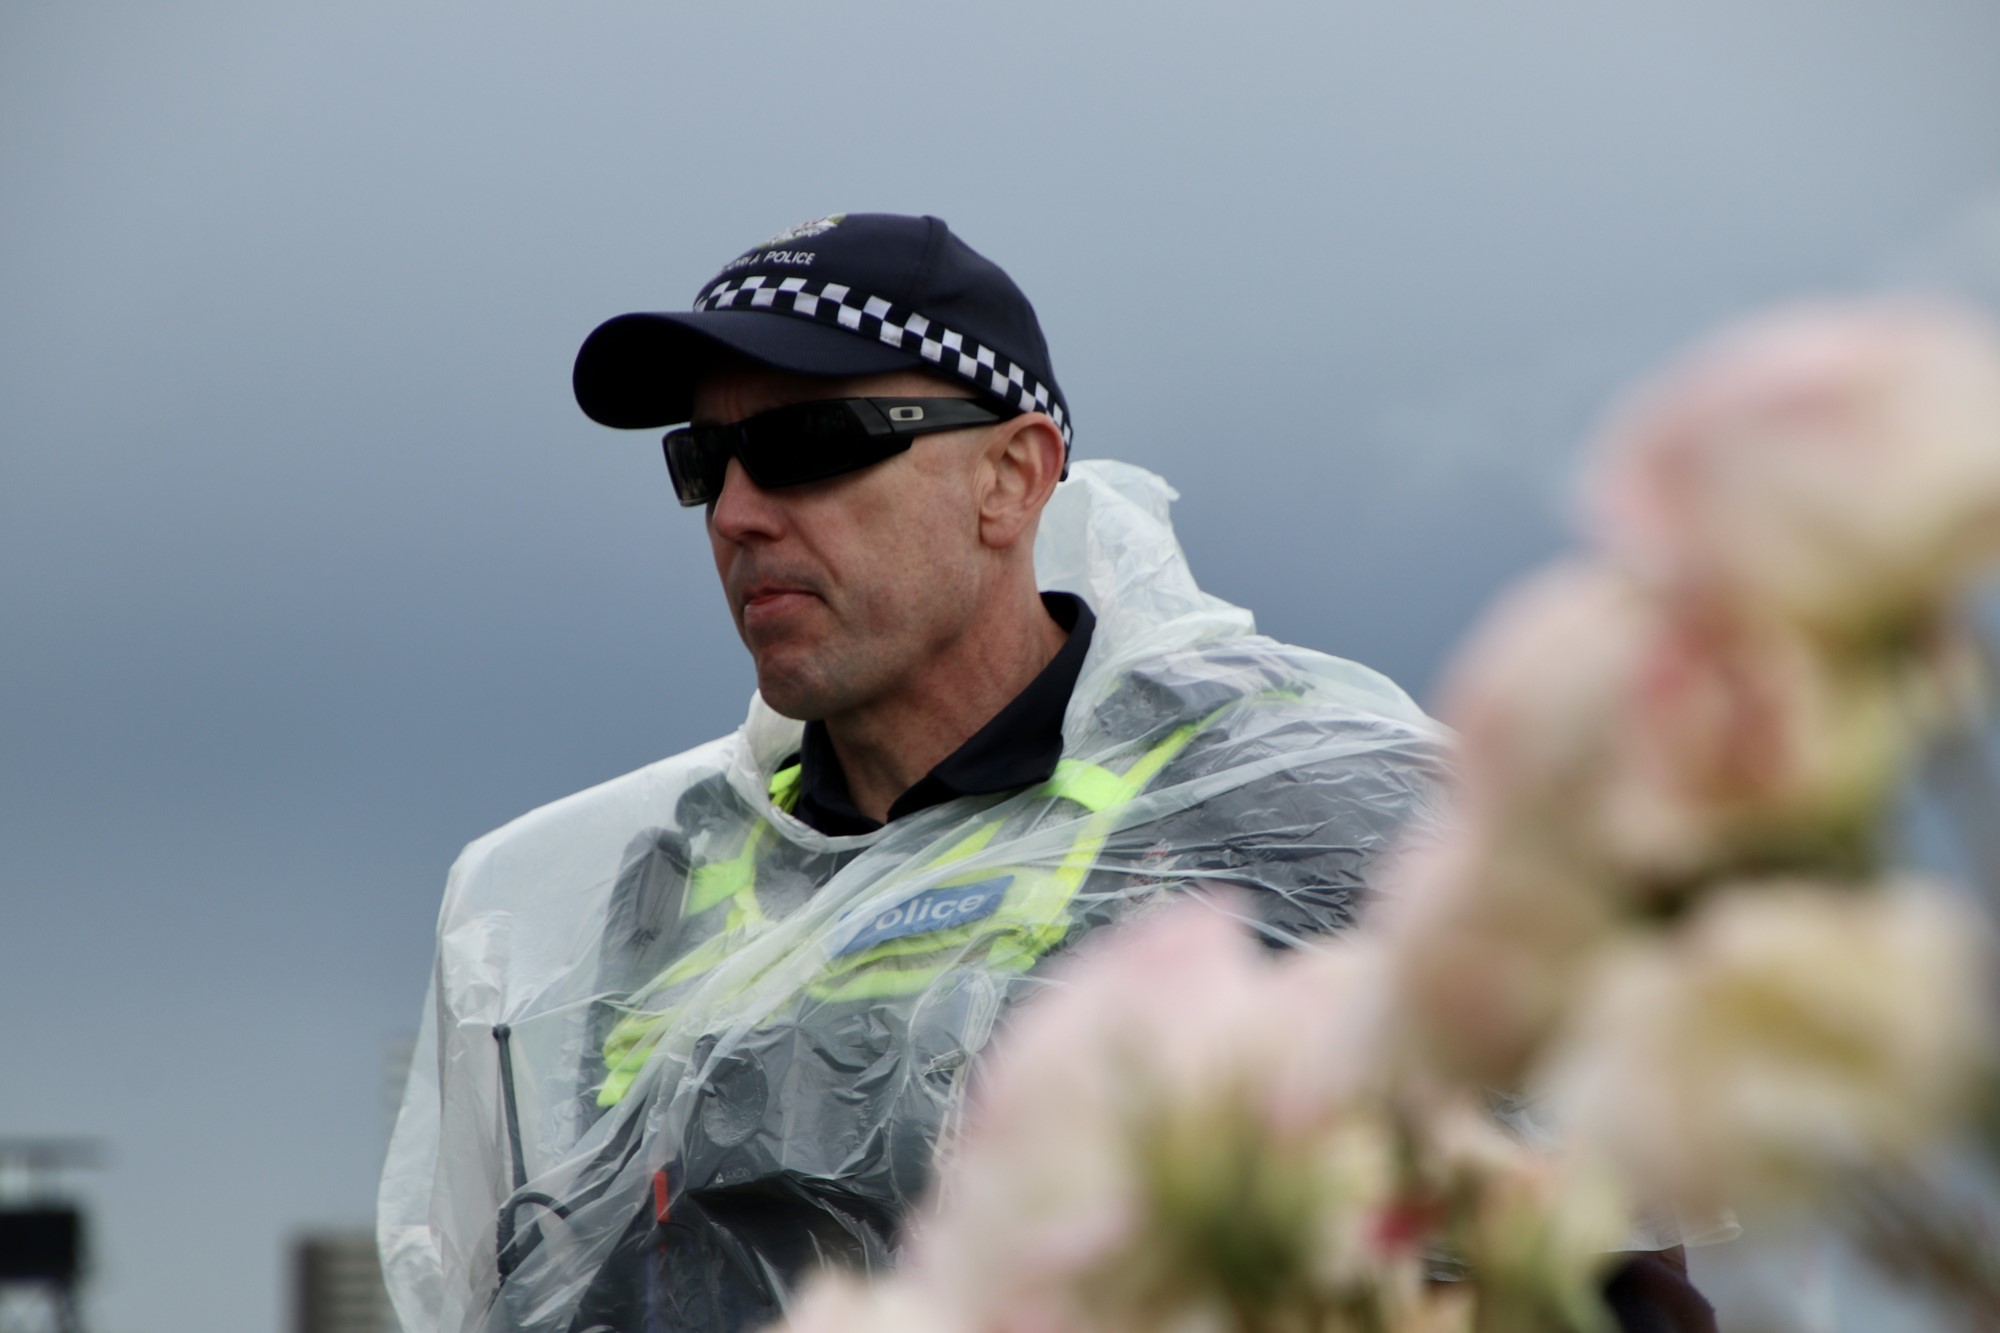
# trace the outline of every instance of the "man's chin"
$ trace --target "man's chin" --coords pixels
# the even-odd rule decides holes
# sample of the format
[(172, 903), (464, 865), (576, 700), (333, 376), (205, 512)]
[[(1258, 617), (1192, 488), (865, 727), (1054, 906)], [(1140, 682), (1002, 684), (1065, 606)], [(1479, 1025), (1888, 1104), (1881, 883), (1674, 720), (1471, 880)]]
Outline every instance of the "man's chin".
[(825, 721), (864, 706), (883, 696), (883, 684), (868, 655), (836, 652), (822, 641), (814, 644), (795, 643), (766, 645), (763, 650), (753, 652), (759, 691), (766, 705), (785, 717), (802, 721)]
[(782, 717), (801, 722), (824, 721), (826, 712), (807, 704), (789, 703), (780, 698), (775, 698), (760, 688), (760, 695), (767, 706)]
[(765, 704), (780, 715), (800, 722), (821, 721), (836, 709), (827, 698), (828, 693), (819, 682), (803, 679), (797, 673), (765, 668), (760, 663), (758, 674), (758, 690)]

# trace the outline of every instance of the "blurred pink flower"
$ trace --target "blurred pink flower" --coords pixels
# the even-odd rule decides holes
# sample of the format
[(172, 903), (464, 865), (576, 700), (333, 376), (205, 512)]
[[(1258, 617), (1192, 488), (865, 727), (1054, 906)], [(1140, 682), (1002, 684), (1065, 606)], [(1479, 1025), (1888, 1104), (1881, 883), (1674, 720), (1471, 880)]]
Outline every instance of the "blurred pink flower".
[(1531, 1147), (1500, 1128), (1482, 1106), (1466, 1098), (1433, 1113), (1427, 1120), (1427, 1153), (1433, 1169), (1448, 1173), (1449, 1224), (1444, 1233), (1454, 1254), (1467, 1263), (1479, 1288), (1482, 1329), (1588, 1328), (1602, 1316), (1601, 1283), (1634, 1232), (1626, 1193), (1611, 1163), (1599, 1154), (1560, 1147)]
[(1403, 852), (1384, 868), (1378, 882), (1383, 901), (1376, 910), (1388, 957), (1390, 1058), (1403, 1078), (1464, 1086), (1517, 1087), (1575, 999), (1583, 973), (1616, 924), (1615, 900), (1599, 880), (1578, 872), (1576, 859), (1533, 847), (1507, 829), (1476, 823), (1455, 838)]
[(1320, 1328), (1411, 1327), (1430, 1317), (1418, 1237), (1388, 1223), (1409, 1203), (1396, 1123), (1379, 1101), (1369, 1101), (1380, 1003), (1379, 961), (1369, 949), (1336, 942), (1325, 951), (1272, 958), (1226, 910), (1209, 901), (1171, 908), (1087, 951), (1060, 973), (1050, 991), (1024, 1006), (977, 1084), (963, 1137), (941, 1171), (936, 1207), (916, 1223), (910, 1249), (916, 1270), (963, 1301), (976, 1328), (1041, 1333), (1091, 1329), (1231, 1328), (1242, 1309), (1319, 1311)]
[(1667, 600), (1606, 565), (1576, 563), (1552, 568), (1504, 596), (1458, 654), (1447, 684), (1442, 714), (1463, 736), (1469, 813), (1496, 828), (1514, 860), (1603, 876), (1607, 887), (1646, 890), (1741, 858), (1842, 850), (1861, 838), (1902, 767), (1909, 741), (1895, 681), (1876, 659), (1839, 656), (1783, 623)]
[(793, 1301), (782, 1322), (774, 1327), (781, 1333), (973, 1333), (954, 1304), (920, 1282), (899, 1276), (884, 1276), (871, 1279), (841, 1270), (826, 1270), (810, 1280)]
[(1592, 989), (1575, 1006), (1576, 1026), (1551, 1063), (1547, 1086), (1557, 1119), (1587, 1142), (1603, 1145), (1627, 1167), (1646, 1196), (1698, 1214), (1725, 1205), (1747, 1210), (1779, 1207), (1811, 1197), (1839, 1171), (1905, 1160), (1947, 1129), (1985, 1065), (1985, 932), (1982, 918), (1942, 890), (1906, 882), (1871, 889), (1780, 881), (1740, 884), (1703, 902), (1683, 932), (1634, 943), (1607, 958)]
[(1630, 401), (1611, 423), (1585, 495), (1589, 529), (1603, 551), (1652, 582), (1842, 634), (1900, 632), (2000, 553), (2000, 339), (1972, 315), (1942, 306), (1887, 301), (1870, 304), (1808, 306), (1763, 317), (1714, 339)]

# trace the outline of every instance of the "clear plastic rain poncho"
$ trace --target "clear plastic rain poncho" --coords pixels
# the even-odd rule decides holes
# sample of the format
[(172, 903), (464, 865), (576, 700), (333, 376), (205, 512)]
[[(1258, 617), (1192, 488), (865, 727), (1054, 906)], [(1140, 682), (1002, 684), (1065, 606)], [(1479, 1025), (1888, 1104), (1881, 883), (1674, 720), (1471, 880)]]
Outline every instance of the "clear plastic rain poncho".
[(1081, 594), (1099, 622), (1064, 722), (1064, 758), (1048, 783), (1003, 796), (958, 798), (860, 836), (823, 836), (787, 813), (801, 728), (756, 700), (734, 734), (535, 811), (469, 846), (448, 879), (428, 1010), (380, 1192), (380, 1231), (389, 1290), (411, 1333), (721, 1330), (755, 1327), (778, 1316), (791, 1286), (821, 1263), (876, 1269), (894, 1262), (899, 1220), (924, 1190), (939, 1143), (948, 1141), (972, 1063), (1050, 958), (1086, 932), (1198, 884), (1242, 886), (1257, 927), (1276, 943), (1344, 926), (1357, 906), (1368, 866), (1400, 828), (1432, 810), (1444, 737), (1397, 687), (1361, 666), (1257, 636), (1250, 614), (1197, 589), (1169, 525), (1167, 484), (1131, 465), (1080, 462), (1045, 511), (1035, 555), (1042, 587)]

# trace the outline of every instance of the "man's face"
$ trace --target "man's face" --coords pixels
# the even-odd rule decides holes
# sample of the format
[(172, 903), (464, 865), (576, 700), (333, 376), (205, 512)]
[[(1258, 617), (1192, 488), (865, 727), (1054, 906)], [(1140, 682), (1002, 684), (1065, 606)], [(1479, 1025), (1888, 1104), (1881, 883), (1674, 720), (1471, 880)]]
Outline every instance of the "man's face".
[[(755, 661), (760, 692), (776, 711), (796, 719), (823, 719), (873, 704), (915, 686), (925, 666), (969, 627), (980, 608), (991, 555), (979, 543), (974, 480), (981, 427), (917, 438), (909, 451), (856, 472), (806, 485), (764, 490), (732, 459), (721, 494), (707, 511), (707, 526), (719, 574), (739, 633)], [(962, 388), (913, 372), (834, 381), (740, 365), (706, 376), (696, 391), (692, 418), (699, 424), (726, 424), (793, 402), (864, 396), (965, 396)]]

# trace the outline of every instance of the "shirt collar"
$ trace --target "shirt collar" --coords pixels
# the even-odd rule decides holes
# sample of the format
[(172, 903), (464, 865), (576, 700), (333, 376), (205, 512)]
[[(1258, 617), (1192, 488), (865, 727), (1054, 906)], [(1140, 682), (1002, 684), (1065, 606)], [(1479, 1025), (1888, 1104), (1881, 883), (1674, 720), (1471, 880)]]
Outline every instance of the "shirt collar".
[[(1044, 592), (1041, 600), (1053, 619), (1069, 633), (1062, 647), (1026, 688), (889, 807), (889, 821), (962, 796), (1001, 793), (1045, 781), (1053, 774), (1062, 752), (1062, 723), (1094, 631), (1095, 615), (1082, 599), (1072, 594)], [(798, 802), (792, 813), (816, 830), (836, 837), (871, 832), (883, 827), (855, 807), (823, 722), (807, 722), (797, 760), (801, 767)]]

